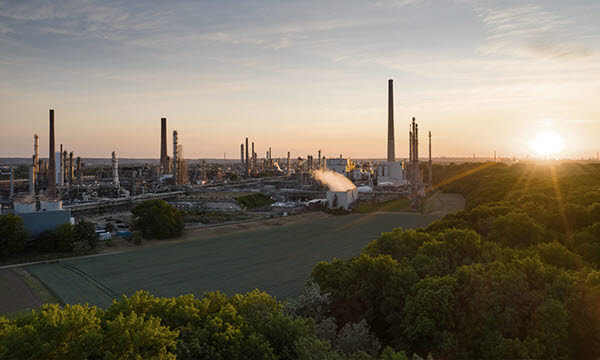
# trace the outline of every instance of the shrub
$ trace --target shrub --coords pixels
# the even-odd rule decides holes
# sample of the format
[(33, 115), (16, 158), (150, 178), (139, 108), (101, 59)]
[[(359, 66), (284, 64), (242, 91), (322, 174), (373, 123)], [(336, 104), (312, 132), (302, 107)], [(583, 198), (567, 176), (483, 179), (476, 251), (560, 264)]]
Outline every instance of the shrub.
[(94, 224), (88, 221), (84, 220), (80, 220), (74, 227), (75, 241), (83, 242), (87, 242), (90, 248), (95, 248), (98, 240), (98, 235), (96, 234)]
[(237, 197), (236, 199), (239, 204), (246, 208), (246, 210), (251, 210), (257, 208), (266, 206), (272, 204), (274, 201), (268, 196), (264, 194), (260, 193), (252, 194)]
[(23, 220), (19, 217), (13, 214), (8, 214), (4, 215), (0, 215), (0, 257), (8, 256), (19, 252), (23, 250), (25, 246), (25, 241), (27, 234), (26, 230), (24, 229)]
[(54, 231), (56, 236), (56, 243), (55, 245), (57, 250), (64, 252), (69, 252), (73, 250), (73, 244), (75, 241), (75, 233), (72, 225), (68, 223), (60, 224)]
[(136, 233), (132, 235), (133, 243), (136, 245), (141, 245), (142, 243), (142, 238), (140, 234), (138, 233)]
[(34, 245), (37, 250), (44, 251), (52, 251), (56, 249), (57, 240), (57, 236), (55, 231), (51, 230), (45, 230), (39, 234), (35, 239)]

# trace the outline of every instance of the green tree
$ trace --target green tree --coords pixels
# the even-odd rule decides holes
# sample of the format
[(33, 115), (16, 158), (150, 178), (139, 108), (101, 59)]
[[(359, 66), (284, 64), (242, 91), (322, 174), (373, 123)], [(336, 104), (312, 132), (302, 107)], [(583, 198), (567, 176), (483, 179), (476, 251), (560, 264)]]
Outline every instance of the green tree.
[(512, 212), (506, 215), (496, 218), (493, 224), (493, 228), (489, 235), (489, 240), (493, 241), (506, 246), (521, 248), (529, 247), (545, 240), (545, 232), (542, 226), (537, 223), (523, 212)]
[(162, 200), (147, 200), (137, 205), (131, 210), (134, 217), (134, 224), (135, 228), (141, 231), (144, 237), (162, 239), (172, 237), (181, 236), (184, 229), (184, 221), (183, 214), (175, 208)]
[(55, 251), (58, 239), (55, 231), (51, 230), (45, 230), (36, 236), (34, 243), (36, 249), (42, 251)]
[(72, 225), (68, 223), (65, 223), (58, 226), (54, 231), (56, 235), (56, 249), (64, 252), (68, 252), (73, 250), (73, 245), (75, 241), (75, 232)]
[(9, 256), (24, 250), (25, 242), (27, 236), (27, 232), (24, 227), (23, 220), (19, 217), (13, 214), (6, 214), (4, 215), (0, 215), (0, 257)]
[(80, 220), (75, 224), (74, 228), (74, 232), (75, 242), (87, 243), (91, 248), (95, 248), (98, 240), (98, 236), (95, 230), (95, 227), (93, 223), (85, 220)]
[(57, 305), (44, 305), (40, 312), (33, 311), (28, 314), (22, 315), (11, 321), (0, 318), (0, 359), (8, 359), (110, 359), (175, 359), (175, 355), (171, 352), (175, 345), (175, 339), (178, 333), (160, 325), (160, 321), (155, 318), (146, 319), (133, 314), (125, 316), (121, 314), (112, 319), (106, 319), (102, 310), (95, 307), (76, 305), (67, 305), (62, 309)]

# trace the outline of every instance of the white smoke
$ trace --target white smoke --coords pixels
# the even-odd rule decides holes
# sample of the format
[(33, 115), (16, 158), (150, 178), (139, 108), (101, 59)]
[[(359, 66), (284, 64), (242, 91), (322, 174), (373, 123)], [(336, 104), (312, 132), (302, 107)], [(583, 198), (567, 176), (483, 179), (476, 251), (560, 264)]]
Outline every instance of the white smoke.
[(356, 187), (349, 179), (342, 175), (336, 172), (329, 170), (320, 169), (320, 170), (311, 171), (311, 175), (318, 181), (327, 186), (330, 191), (346, 191), (356, 189)]

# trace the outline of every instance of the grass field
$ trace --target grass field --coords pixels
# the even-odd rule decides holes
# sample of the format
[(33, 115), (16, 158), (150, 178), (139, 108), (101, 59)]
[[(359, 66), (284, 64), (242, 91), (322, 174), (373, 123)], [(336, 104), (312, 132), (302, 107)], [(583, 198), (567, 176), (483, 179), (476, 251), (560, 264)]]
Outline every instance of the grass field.
[(362, 213), (385, 212), (410, 212), (414, 211), (410, 206), (409, 200), (405, 198), (396, 199), (382, 203), (368, 203), (360, 205), (353, 212)]
[(123, 253), (28, 266), (26, 269), (36, 276), (64, 303), (88, 303), (102, 307), (109, 305), (113, 299), (123, 294), (130, 295), (140, 288), (158, 296), (174, 296), (190, 293), (201, 295), (206, 291), (220, 291), (229, 294), (244, 293), (257, 288), (281, 299), (298, 296), (315, 264), (320, 261), (328, 261), (334, 258), (347, 258), (357, 255), (362, 248), (381, 233), (397, 227), (410, 228), (424, 226), (439, 217), (429, 215), (394, 213), (355, 214), (346, 216), (334, 216), (306, 223), (272, 227), (266, 230), (251, 231), (140, 249)]

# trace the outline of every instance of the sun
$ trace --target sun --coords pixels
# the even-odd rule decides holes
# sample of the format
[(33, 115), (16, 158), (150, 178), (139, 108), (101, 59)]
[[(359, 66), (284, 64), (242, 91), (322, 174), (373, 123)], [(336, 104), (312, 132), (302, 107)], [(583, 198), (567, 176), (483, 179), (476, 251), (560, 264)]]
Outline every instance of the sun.
[(560, 135), (553, 131), (546, 131), (537, 134), (529, 143), (531, 149), (540, 155), (555, 155), (561, 152), (564, 148), (564, 140)]

